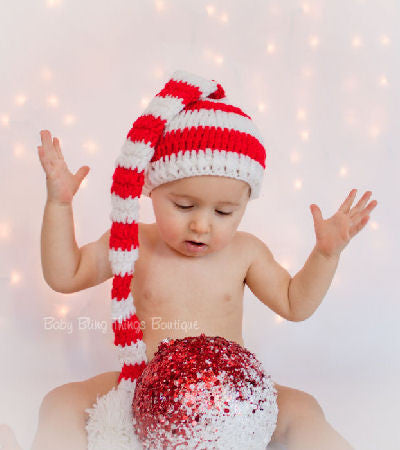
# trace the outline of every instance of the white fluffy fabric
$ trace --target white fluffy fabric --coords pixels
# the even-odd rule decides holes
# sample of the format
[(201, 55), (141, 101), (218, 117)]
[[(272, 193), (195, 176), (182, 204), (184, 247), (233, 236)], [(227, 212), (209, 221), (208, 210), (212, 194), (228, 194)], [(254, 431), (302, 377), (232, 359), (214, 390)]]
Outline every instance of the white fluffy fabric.
[(134, 390), (136, 386), (136, 380), (132, 389), (132, 383), (122, 380), (117, 389), (114, 387), (106, 394), (101, 397), (98, 397), (93, 407), (84, 410), (90, 415), (86, 425), (88, 437), (88, 450), (142, 450), (142, 447), (133, 428), (134, 424), (134, 419), (132, 413), (132, 402)]

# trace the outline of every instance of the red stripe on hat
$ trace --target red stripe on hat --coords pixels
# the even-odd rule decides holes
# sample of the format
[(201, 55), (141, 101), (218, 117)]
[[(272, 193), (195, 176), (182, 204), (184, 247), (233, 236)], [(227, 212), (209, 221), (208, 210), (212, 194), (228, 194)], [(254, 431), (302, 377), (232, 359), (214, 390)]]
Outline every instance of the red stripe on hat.
[(124, 276), (114, 275), (112, 282), (111, 299), (117, 299), (117, 301), (128, 298), (130, 291), (130, 285), (134, 274), (125, 274)]
[(151, 147), (155, 147), (164, 129), (166, 121), (165, 119), (162, 119), (151, 114), (146, 114), (141, 116), (133, 123), (132, 127), (128, 133), (126, 137), (133, 142), (144, 141), (148, 144), (150, 142)]
[(189, 105), (185, 109), (185, 111), (194, 110), (219, 110), (221, 111), (235, 113), (251, 120), (251, 117), (247, 114), (243, 112), (240, 108), (232, 105), (222, 103), (212, 102), (205, 100), (198, 100), (198, 101)]
[(162, 158), (173, 154), (177, 156), (179, 152), (194, 151), (209, 149), (219, 151), (223, 150), (248, 156), (256, 161), (265, 169), (266, 152), (264, 146), (253, 136), (247, 133), (232, 129), (224, 129), (206, 126), (206, 127), (199, 126), (197, 127), (192, 127), (181, 130), (174, 130), (166, 133), (155, 152), (151, 161), (156, 161)]
[(134, 222), (128, 224), (117, 222), (113, 222), (111, 227), (109, 243), (110, 243), (110, 247), (116, 250), (120, 249), (124, 251), (130, 251), (138, 247), (139, 243), (138, 238), (138, 223)]
[[(187, 105), (198, 100), (203, 93), (202, 89), (209, 91), (213, 88), (212, 84), (200, 82), (200, 86), (193, 85), (185, 81), (178, 81), (171, 78), (157, 96), (164, 98), (168, 96), (179, 100), (175, 102), (164, 102), (171, 103), (171, 110), (160, 111), (165, 114), (164, 120), (160, 116), (156, 116), (158, 103), (155, 101), (153, 114), (142, 114), (133, 124), (127, 136), (131, 142), (144, 142), (150, 147), (148, 152), (143, 152), (141, 147), (137, 155), (125, 154), (121, 161), (126, 161), (125, 165), (137, 165), (136, 168), (130, 168), (116, 167), (113, 178), (112, 193), (124, 199), (131, 197), (140, 197), (144, 183), (144, 170), (138, 172), (137, 167), (145, 167), (151, 157), (151, 150), (157, 148), (158, 144), (162, 138), (168, 116), (179, 113)], [(138, 238), (138, 225), (135, 221), (131, 224), (113, 222), (111, 229), (109, 244), (110, 249), (127, 251), (131, 251), (139, 245)], [(117, 320), (112, 323), (115, 336), (114, 344), (124, 346), (143, 339), (143, 335), (137, 315), (133, 314), (129, 319), (125, 319), (121, 323)], [(130, 291), (130, 286), (133, 274), (114, 274), (112, 293), (112, 298), (120, 301), (129, 297)], [(135, 364), (131, 365), (124, 363), (119, 377), (118, 384), (123, 378), (133, 380), (138, 378), (146, 365), (145, 361), (139, 365)], [(219, 84), (217, 89), (210, 93), (215, 98), (221, 98), (225, 93)], [(119, 214), (119, 205), (115, 205), (114, 218)], [(182, 72), (178, 70), (176, 78), (182, 77)]]
[(156, 96), (164, 97), (169, 96), (179, 98), (181, 99), (184, 105), (188, 105), (190, 103), (198, 100), (202, 93), (199, 87), (191, 85), (187, 82), (181, 81), (177, 81), (172, 79), (166, 83), (164, 87)]
[(111, 189), (111, 193), (113, 193), (125, 199), (129, 197), (139, 197), (141, 194), (144, 181), (144, 170), (138, 172), (137, 168), (132, 169), (119, 166), (118, 165), (115, 169), (113, 176), (113, 181)]
[[(225, 92), (221, 84), (217, 83), (217, 90), (209, 95), (208, 97), (214, 99), (220, 99), (225, 97)], [(216, 80), (211, 80), (214, 81)]]
[(120, 383), (121, 379), (129, 379), (133, 381), (139, 377), (142, 373), (146, 366), (146, 362), (144, 360), (142, 363), (138, 364), (124, 364), (118, 379), (118, 384)]
[(138, 340), (142, 340), (143, 336), (143, 333), (140, 327), (141, 323), (135, 313), (127, 319), (122, 320), (122, 322), (116, 321), (113, 322), (112, 327), (115, 335), (114, 344), (123, 346), (130, 345), (137, 342)]

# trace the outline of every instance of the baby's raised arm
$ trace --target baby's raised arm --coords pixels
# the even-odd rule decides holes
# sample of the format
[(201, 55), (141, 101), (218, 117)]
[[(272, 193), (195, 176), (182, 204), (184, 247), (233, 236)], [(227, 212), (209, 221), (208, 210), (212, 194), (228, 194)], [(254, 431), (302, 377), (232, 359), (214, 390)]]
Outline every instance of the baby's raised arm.
[(75, 239), (72, 204), (72, 199), (89, 170), (88, 166), (81, 167), (75, 175), (70, 172), (64, 160), (57, 137), (52, 140), (50, 132), (45, 130), (41, 132), (42, 146), (38, 146), (38, 153), (43, 168), (46, 174), (47, 192), (47, 200), (44, 211), (41, 235), (41, 259), (44, 278), (48, 285), (57, 292), (70, 293), (91, 287), (104, 281), (112, 276), (110, 264), (108, 260), (108, 249), (109, 231), (107, 231), (96, 241), (79, 248)]

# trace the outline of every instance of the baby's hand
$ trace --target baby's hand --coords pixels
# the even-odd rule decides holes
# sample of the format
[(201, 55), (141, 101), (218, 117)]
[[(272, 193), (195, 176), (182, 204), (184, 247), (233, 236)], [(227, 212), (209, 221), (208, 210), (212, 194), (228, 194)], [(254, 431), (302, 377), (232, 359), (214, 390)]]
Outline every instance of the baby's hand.
[(310, 207), (313, 217), (316, 236), (316, 248), (324, 255), (329, 257), (334, 256), (339, 256), (341, 252), (347, 245), (352, 238), (365, 226), (369, 219), (369, 215), (377, 204), (376, 199), (365, 206), (372, 192), (368, 190), (359, 201), (356, 206), (350, 209), (356, 195), (357, 189), (353, 189), (337, 211), (331, 218), (324, 220), (322, 217), (321, 211), (317, 205), (313, 204)]
[(55, 136), (52, 141), (51, 133), (47, 130), (42, 130), (40, 134), (42, 142), (42, 146), (38, 146), (38, 152), (41, 164), (46, 174), (46, 180), (48, 196), (48, 201), (56, 202), (62, 204), (66, 204), (71, 203), (73, 197), (77, 191), (81, 183), (90, 170), (88, 166), (83, 166), (73, 175), (68, 168), (61, 151), (59, 141)]

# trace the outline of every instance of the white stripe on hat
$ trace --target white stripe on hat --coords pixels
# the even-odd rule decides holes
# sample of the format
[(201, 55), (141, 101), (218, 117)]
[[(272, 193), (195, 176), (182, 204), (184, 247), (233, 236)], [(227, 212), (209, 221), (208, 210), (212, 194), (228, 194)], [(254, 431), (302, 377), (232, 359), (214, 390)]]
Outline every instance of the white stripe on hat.
[(220, 110), (214, 110), (201, 109), (197, 110), (185, 110), (170, 120), (165, 127), (165, 134), (169, 132), (180, 130), (181, 131), (193, 127), (205, 126), (217, 128), (219, 127), (242, 132), (250, 135), (257, 139), (262, 145), (264, 145), (262, 136), (252, 120), (239, 114), (232, 112), (228, 112)]

